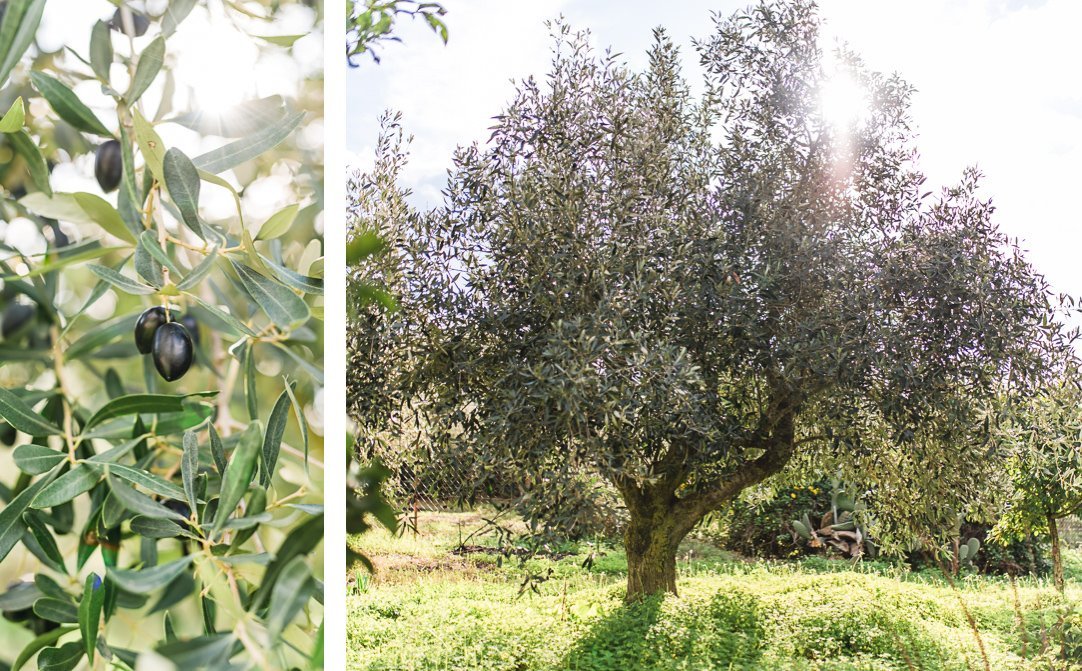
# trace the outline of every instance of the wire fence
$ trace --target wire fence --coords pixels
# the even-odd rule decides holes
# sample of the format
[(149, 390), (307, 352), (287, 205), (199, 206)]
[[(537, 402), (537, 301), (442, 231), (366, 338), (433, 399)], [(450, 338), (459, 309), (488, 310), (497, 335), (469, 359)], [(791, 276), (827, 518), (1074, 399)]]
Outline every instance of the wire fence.
[(1062, 542), (1068, 547), (1078, 549), (1082, 549), (1082, 516), (1071, 516), (1060, 521), (1060, 534)]

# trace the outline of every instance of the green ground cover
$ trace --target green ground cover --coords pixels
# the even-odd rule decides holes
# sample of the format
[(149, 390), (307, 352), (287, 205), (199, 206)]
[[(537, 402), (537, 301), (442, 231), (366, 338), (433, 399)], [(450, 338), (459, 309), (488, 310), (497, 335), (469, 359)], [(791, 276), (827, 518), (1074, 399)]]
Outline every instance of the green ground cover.
[[(1047, 638), (1064, 607), (1048, 581), (1030, 578), (1017, 581), (1017, 598), (1009, 580), (972, 575), (959, 577), (955, 590), (937, 574), (870, 562), (858, 564), (813, 558), (797, 562), (748, 562), (702, 543), (688, 543), (681, 549), (679, 596), (628, 606), (622, 603), (626, 564), (620, 550), (606, 546), (589, 567), (582, 566), (590, 547), (568, 548), (577, 554), (531, 560), (524, 568), (517, 559), (501, 560), (490, 554), (455, 555), (450, 551), (481, 523), (477, 513), (440, 513), (421, 516), (418, 533), (395, 537), (381, 531), (350, 542), (367, 553), (377, 566), (376, 576), (354, 567), (348, 601), (348, 658), (351, 669), (530, 671), (564, 669), (570, 671), (636, 670), (651, 671), (757, 669), (845, 671), (869, 670), (974, 671), (989, 668), (995, 671), (1042, 669), (1082, 669), (1082, 662), (1036, 660), (1041, 647), (1061, 657), (1060, 646)], [(1067, 602), (1082, 603), (1082, 552), (1069, 552)], [(1082, 618), (1076, 608), (1067, 623), (1074, 654), (1082, 655)], [(520, 588), (525, 577), (539, 574), (547, 579), (521, 596)], [(494, 539), (482, 536), (469, 542), (484, 546)], [(966, 609), (976, 621), (979, 637), (968, 623)]]

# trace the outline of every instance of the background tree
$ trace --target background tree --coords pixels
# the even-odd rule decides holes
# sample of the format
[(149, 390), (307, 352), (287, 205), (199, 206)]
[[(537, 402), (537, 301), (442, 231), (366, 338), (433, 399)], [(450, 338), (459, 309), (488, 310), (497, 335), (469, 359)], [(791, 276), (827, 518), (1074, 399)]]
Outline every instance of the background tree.
[(367, 52), (377, 64), (380, 60), (377, 48), (383, 41), (401, 42), (400, 38), (394, 34), (395, 23), (400, 17), (422, 18), (446, 45), (448, 38), (448, 30), (441, 17), (447, 13), (440, 3), (411, 0), (351, 0), (347, 5), (347, 58), (350, 65), (355, 65), (353, 57)]
[[(847, 480), (875, 483), (877, 535), (884, 544), (952, 526), (947, 506), (979, 515), (988, 498), (982, 484), (999, 463), (986, 438), (997, 394), (1020, 395), (1043, 377), (1049, 359), (1067, 340), (1049, 313), (1048, 287), (991, 221), (992, 206), (978, 197), (975, 172), (935, 197), (924, 191), (906, 111), (911, 90), (900, 78), (868, 72), (854, 55), (840, 52), (833, 66), (823, 61), (815, 9), (810, 2), (767, 2), (723, 20), (697, 48), (705, 70), (705, 96), (695, 99), (679, 72), (677, 51), (660, 31), (645, 73), (631, 73), (611, 55), (595, 56), (584, 37), (561, 25), (550, 73), (544, 81), (525, 80), (484, 146), (464, 147), (456, 154), (444, 206), (429, 214), (386, 222), (404, 287), (391, 331), (410, 364), (394, 385), (408, 406), (390, 416), (401, 432), (420, 423), (438, 456), (517, 478), (532, 491), (525, 513), (559, 521), (564, 492), (584, 471), (599, 474), (617, 489), (631, 516), (624, 536), (629, 568), (627, 598), (676, 589), (675, 557), (678, 543), (707, 515), (796, 460), (842, 470)], [(821, 92), (833, 78), (846, 78), (866, 93), (868, 106), (846, 123), (823, 115)]]
[(1006, 462), (1011, 494), (1007, 511), (999, 520), (994, 531), (999, 537), (1018, 537), (1031, 533), (1048, 534), (1051, 545), (1054, 584), (1061, 593), (1064, 589), (1064, 570), (1058, 521), (1082, 511), (1082, 394), (1073, 378), (1032, 399), (1022, 407), (1014, 409), (1002, 429), (1002, 438), (1011, 450), (1011, 458)]
[[(169, 2), (153, 13), (142, 3), (105, 3), (83, 27), (87, 41), (50, 53), (35, 41), (44, 1), (8, 0), (0, 25), (0, 150), (8, 153), (2, 171), (0, 266), (0, 415), (3, 431), (0, 531), (0, 604), (6, 663), (25, 669), (36, 657), (38, 668), (134, 669), (137, 657), (161, 655), (180, 668), (308, 668), (321, 619), (319, 543), (323, 534), (320, 426), (307, 420), (320, 417), (322, 248), (317, 231), (322, 195), (321, 146), (302, 131), (322, 106), (321, 74), (292, 46), (318, 28), (319, 12), (296, 3)], [(227, 38), (213, 46), (219, 55), (251, 54), (253, 74), (288, 59), (299, 75), (280, 89), (291, 92), (225, 104), (216, 72), (202, 72), (194, 87), (181, 76), (195, 34), (213, 28)]]

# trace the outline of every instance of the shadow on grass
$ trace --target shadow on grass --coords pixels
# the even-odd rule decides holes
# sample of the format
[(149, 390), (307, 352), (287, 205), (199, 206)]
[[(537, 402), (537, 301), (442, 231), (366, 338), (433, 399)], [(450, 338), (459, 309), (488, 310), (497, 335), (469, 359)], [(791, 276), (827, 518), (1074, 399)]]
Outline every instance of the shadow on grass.
[(672, 669), (745, 669), (758, 668), (755, 664), (761, 653), (762, 630), (759, 622), (758, 603), (754, 596), (740, 592), (718, 593), (709, 599), (677, 600), (673, 597), (653, 596), (639, 603), (621, 606), (601, 618), (570, 650), (560, 667), (566, 671), (612, 671), (630, 669), (642, 671), (666, 671)]

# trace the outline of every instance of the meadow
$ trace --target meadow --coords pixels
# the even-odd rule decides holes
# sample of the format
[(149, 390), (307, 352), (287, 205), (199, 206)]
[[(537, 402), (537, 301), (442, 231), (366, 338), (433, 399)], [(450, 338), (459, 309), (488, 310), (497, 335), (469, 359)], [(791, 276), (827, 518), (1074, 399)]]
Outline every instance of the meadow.
[[(1030, 577), (1016, 579), (964, 574), (949, 582), (936, 570), (910, 571), (904, 564), (811, 557), (793, 561), (750, 561), (700, 541), (687, 541), (679, 551), (679, 597), (653, 598), (634, 605), (623, 604), (627, 564), (621, 549), (605, 543), (585, 543), (557, 548), (548, 556), (521, 561), (482, 548), (496, 544), (494, 534), (468, 536), (482, 525), (481, 512), (421, 513), (416, 529), (395, 535), (381, 530), (350, 540), (351, 546), (368, 554), (377, 569), (373, 575), (358, 565), (351, 569), (347, 657), (351, 670), (604, 671), (612, 670), (687, 671), (763, 669), (822, 671), (922, 670), (931, 671), (1082, 669), (1082, 551), (1067, 551), (1067, 589), (1061, 598), (1046, 579)], [(465, 539), (472, 552), (454, 551)]]

